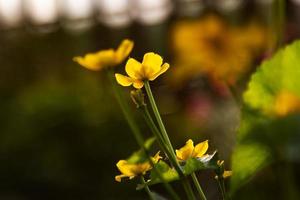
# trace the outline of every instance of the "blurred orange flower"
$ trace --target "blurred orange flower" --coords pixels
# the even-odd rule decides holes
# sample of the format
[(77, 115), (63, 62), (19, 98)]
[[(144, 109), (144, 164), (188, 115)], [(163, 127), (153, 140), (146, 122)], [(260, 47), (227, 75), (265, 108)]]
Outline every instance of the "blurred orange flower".
[(290, 92), (285, 91), (281, 92), (276, 96), (274, 106), (274, 112), (279, 116), (285, 116), (292, 113), (299, 112), (300, 112), (300, 98), (291, 92)]
[(251, 23), (243, 27), (232, 27), (219, 17), (214, 15), (209, 15), (199, 20), (189, 21), (181, 21), (174, 25), (171, 34), (172, 46), (174, 53), (174, 66), (172, 73), (171, 81), (178, 85), (185, 81), (203, 74), (207, 75), (214, 80), (220, 80), (225, 81), (230, 84), (234, 84), (243, 75), (250, 70), (250, 67), (255, 57), (260, 53), (267, 48), (270, 43), (271, 38), (268, 37), (268, 30), (264, 27), (254, 23)]

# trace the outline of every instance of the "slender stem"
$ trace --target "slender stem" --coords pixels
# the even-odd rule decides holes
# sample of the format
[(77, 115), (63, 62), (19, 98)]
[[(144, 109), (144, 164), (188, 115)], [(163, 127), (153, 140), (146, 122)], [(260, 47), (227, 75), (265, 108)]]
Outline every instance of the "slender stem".
[(219, 188), (220, 191), (222, 195), (222, 199), (225, 200), (226, 200), (226, 197), (224, 189), (222, 185), (223, 185), (219, 179), (219, 177), (217, 180)]
[(189, 199), (194, 199), (194, 196), (192, 192), (191, 192), (192, 190), (186, 178), (183, 174), (180, 167), (177, 162), (175, 157), (174, 157), (170, 151), (170, 150), (166, 145), (163, 139), (161, 134), (155, 124), (149, 112), (147, 107), (145, 106), (143, 109), (143, 111), (144, 117), (148, 125), (151, 129), (156, 138), (158, 139), (160, 146), (163, 150), (171, 162), (172, 166), (173, 165), (180, 176), (183, 177), (185, 184), (184, 182), (183, 186), (187, 192), (187, 194), (189, 197)]
[(175, 168), (182, 180), (182, 183), (187, 195), (188, 199), (191, 200), (195, 199), (195, 197), (193, 191), (189, 182), (187, 178), (184, 174), (179, 164), (176, 159), (176, 155), (175, 155), (173, 147), (169, 138), (166, 130), (164, 125), (157, 107), (151, 90), (150, 86), (148, 81), (144, 81), (145, 85), (146, 92), (148, 97), (155, 116), (161, 132), (164, 142), (167, 146), (170, 151), (170, 156), (169, 158), (171, 162)]
[(151, 90), (150, 85), (148, 81), (145, 81), (145, 87), (147, 94), (149, 98), (150, 103), (152, 107), (153, 111), (158, 123), (160, 129), (163, 137), (165, 141), (168, 145), (174, 155), (174, 150), (164, 125), (159, 112)]
[(108, 71), (107, 76), (110, 81), (113, 88), (114, 94), (120, 106), (126, 120), (139, 146), (140, 146), (147, 156), (147, 158), (153, 167), (153, 170), (157, 173), (159, 177), (162, 181), (164, 185), (164, 186), (168, 192), (175, 200), (179, 200), (178, 196), (170, 185), (165, 181), (160, 173), (156, 168), (151, 158), (150, 157), (148, 152), (144, 145), (144, 140), (142, 135), (138, 127), (135, 122), (134, 118), (131, 114), (129, 107), (124, 98), (119, 88), (113, 79), (113, 73), (110, 71)]
[(143, 106), (142, 111), (143, 111), (142, 113), (145, 120), (155, 137), (156, 137), (161, 149), (163, 150), (169, 159), (171, 159), (172, 155), (171, 156), (170, 150), (167, 145), (166, 145), (164, 140), (160, 132), (154, 122), (151, 116), (147, 107), (148, 106)]
[(275, 17), (278, 17), (276, 25), (277, 25), (276, 30), (277, 28), (278, 39), (277, 44), (277, 48), (279, 48), (283, 45), (284, 41), (285, 23), (285, 18), (286, 0), (276, 0), (274, 3), (275, 8), (276, 12), (275, 11), (276, 15)]
[(185, 191), (189, 200), (195, 200), (195, 197), (191, 186), (187, 178), (188, 177), (182, 177), (182, 183)]
[(145, 184), (145, 189), (147, 193), (148, 194), (150, 199), (153, 200), (155, 200), (155, 196), (154, 198), (152, 191), (151, 193), (150, 189), (146, 183), (146, 182), (143, 176), (141, 176), (141, 181), (144, 186)]
[(193, 181), (195, 185), (199, 195), (202, 200), (207, 200), (205, 195), (201, 187), (199, 182), (198, 181), (196, 174), (193, 172), (191, 175)]
[[(156, 137), (160, 147), (164, 152), (168, 158), (172, 157), (169, 150), (166, 146), (163, 141), (163, 139), (161, 135), (152, 118), (149, 112), (147, 107), (145, 105), (143, 108), (143, 112), (142, 112), (146, 122), (154, 135)], [(170, 193), (174, 199), (180, 199), (173, 189)]]
[(131, 114), (130, 109), (119, 88), (116, 84), (114, 79), (113, 78), (113, 73), (110, 71), (108, 71), (107, 75), (109, 80), (110, 80), (113, 91), (117, 101), (120, 106), (124, 116), (135, 138), (139, 146), (144, 149), (144, 140), (141, 133), (140, 132), (138, 127), (134, 121), (134, 119), (132, 115)]

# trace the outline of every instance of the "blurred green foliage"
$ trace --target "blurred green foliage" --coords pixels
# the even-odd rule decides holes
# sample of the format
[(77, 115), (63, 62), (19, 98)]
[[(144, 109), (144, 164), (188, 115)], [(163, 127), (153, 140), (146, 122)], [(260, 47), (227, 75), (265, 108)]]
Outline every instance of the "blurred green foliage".
[[(290, 103), (290, 99), (287, 99), (278, 106), (292, 106), (284, 116), (280, 113), (276, 113), (278, 97), (282, 91), (287, 91), (294, 95), (293, 98), (300, 98), (300, 69), (298, 66), (300, 62), (300, 41), (297, 41), (276, 53), (273, 58), (264, 62), (252, 77), (244, 96), (244, 105), (242, 111), (242, 117), (237, 139), (237, 144), (232, 157), (232, 165), (233, 175), (231, 181), (231, 191), (236, 199), (299, 199), (298, 189), (300, 184), (296, 182), (296, 171), (292, 169), (296, 167), (300, 160), (300, 140), (300, 116), (296, 107), (298, 105)], [(251, 198), (241, 194), (246, 193), (251, 193)], [(263, 174), (264, 179), (258, 179)]]

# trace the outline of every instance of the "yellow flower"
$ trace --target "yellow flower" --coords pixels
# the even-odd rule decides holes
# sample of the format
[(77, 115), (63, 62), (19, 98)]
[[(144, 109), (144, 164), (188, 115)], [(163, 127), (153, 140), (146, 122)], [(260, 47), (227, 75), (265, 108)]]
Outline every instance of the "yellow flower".
[(300, 98), (296, 95), (290, 92), (285, 91), (281, 91), (275, 98), (275, 102), (274, 109), (275, 113), (279, 116), (285, 116), (292, 113), (300, 112)]
[(266, 50), (273, 46), (273, 38), (270, 30), (264, 26), (254, 22), (248, 23), (244, 26), (236, 27), (230, 25), (223, 19), (215, 15), (208, 15), (195, 20), (181, 20), (175, 23), (171, 31), (171, 43), (174, 56), (174, 64), (170, 76), (170, 81), (176, 86), (181, 87), (184, 83), (201, 75), (205, 75), (214, 82), (224, 81), (230, 84), (234, 84), (242, 78), (249, 72), (254, 61), (259, 56)]
[(229, 171), (225, 170), (222, 176), (223, 176), (224, 179), (229, 177), (232, 176), (232, 171)]
[(166, 71), (167, 71), (169, 67), (169, 66), (168, 62), (163, 64), (163, 58), (159, 55), (152, 52), (149, 52), (144, 55), (142, 63), (141, 63), (136, 60), (132, 58), (130, 58), (127, 62), (125, 68), (125, 70), (128, 75), (129, 76), (125, 76), (120, 74), (115, 74), (116, 79), (119, 84), (123, 86), (127, 86), (134, 85), (132, 86), (138, 89), (142, 88), (144, 85), (144, 81), (147, 80), (153, 81), (154, 80), (160, 75)]
[(207, 150), (209, 145), (208, 144), (208, 140), (205, 141), (198, 144), (194, 147), (193, 141), (190, 139), (185, 143), (187, 144), (178, 150), (176, 150), (176, 155), (178, 160), (181, 161), (185, 161), (192, 157), (193, 158), (199, 158), (203, 157)]
[(224, 170), (224, 160), (219, 160), (218, 159), (217, 164), (219, 167), (218, 174), (220, 175), (216, 175), (215, 178), (216, 179), (221, 179), (219, 178), (225, 179), (231, 176), (232, 176), (232, 171), (228, 170)]
[[(135, 164), (127, 162), (129, 161), (124, 160), (120, 160), (116, 165), (119, 170), (122, 174), (120, 175), (115, 176), (115, 180), (118, 182), (121, 182), (121, 179), (127, 177), (130, 179), (132, 179), (137, 176), (142, 175), (143, 175), (148, 171), (152, 169), (151, 163), (148, 161), (141, 163), (137, 163)], [(153, 162), (153, 163), (157, 163), (162, 157), (158, 154), (160, 154), (160, 152), (157, 152), (154, 157), (151, 158)]]
[(87, 54), (83, 57), (77, 57), (73, 58), (73, 60), (81, 65), (86, 68), (94, 71), (98, 71), (106, 68), (113, 67), (119, 64), (129, 55), (132, 50), (134, 44), (131, 40), (125, 39), (116, 50), (112, 49), (102, 50), (95, 53), (89, 53)]

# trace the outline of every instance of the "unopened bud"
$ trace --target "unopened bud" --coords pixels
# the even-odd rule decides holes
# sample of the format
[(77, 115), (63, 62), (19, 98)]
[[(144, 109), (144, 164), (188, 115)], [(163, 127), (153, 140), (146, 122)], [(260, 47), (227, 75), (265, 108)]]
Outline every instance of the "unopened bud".
[(132, 101), (136, 104), (137, 108), (139, 108), (143, 106), (146, 106), (144, 99), (144, 95), (145, 96), (143, 92), (141, 92), (143, 91), (139, 89), (137, 90), (132, 90), (130, 94)]

